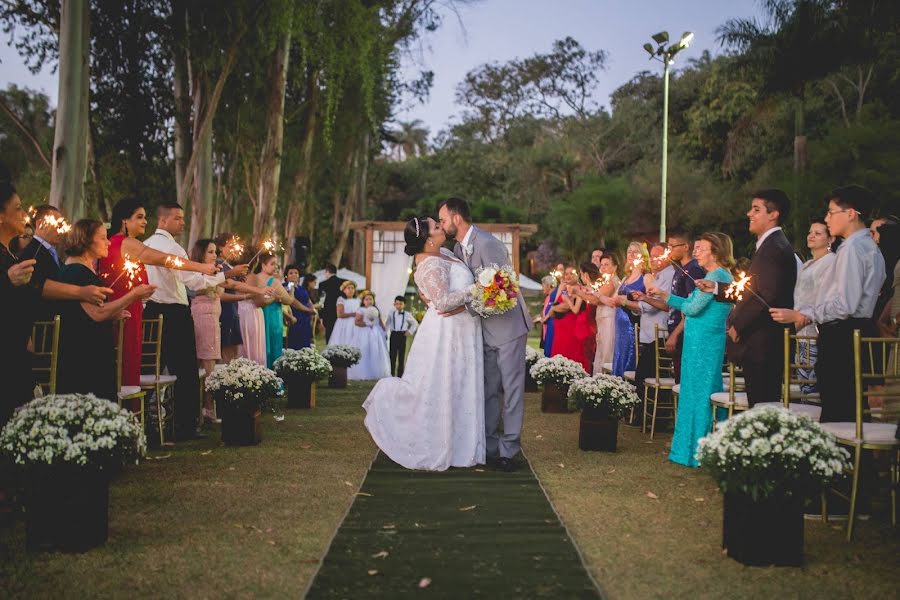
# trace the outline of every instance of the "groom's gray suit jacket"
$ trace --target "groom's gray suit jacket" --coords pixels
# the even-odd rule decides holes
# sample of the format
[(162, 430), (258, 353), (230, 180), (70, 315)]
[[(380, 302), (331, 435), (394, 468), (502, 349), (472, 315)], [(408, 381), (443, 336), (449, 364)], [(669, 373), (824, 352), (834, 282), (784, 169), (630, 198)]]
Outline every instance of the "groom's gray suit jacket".
[[(473, 225), (469, 241), (470, 251), (465, 253), (461, 243), (457, 242), (454, 247), (454, 254), (461, 260), (465, 262), (474, 273), (480, 267), (484, 267), (495, 264), (499, 266), (514, 265), (509, 256), (506, 247), (501, 241), (489, 233)], [(498, 347), (528, 333), (532, 325), (532, 321), (527, 310), (524, 299), (520, 296), (516, 308), (501, 315), (492, 316), (482, 320), (482, 326), (484, 342), (487, 346)]]

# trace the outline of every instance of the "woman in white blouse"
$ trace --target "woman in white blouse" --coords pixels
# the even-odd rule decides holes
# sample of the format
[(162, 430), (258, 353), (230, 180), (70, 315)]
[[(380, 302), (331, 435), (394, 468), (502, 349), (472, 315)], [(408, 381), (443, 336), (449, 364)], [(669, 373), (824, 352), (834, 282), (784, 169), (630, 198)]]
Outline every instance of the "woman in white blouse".
[[(834, 238), (830, 236), (826, 224), (821, 220), (816, 220), (811, 223), (807, 237), (807, 245), (813, 257), (802, 265), (798, 273), (794, 293), (794, 309), (805, 314), (811, 314), (821, 287), (827, 279), (826, 274), (835, 257), (830, 248)], [(814, 366), (817, 356), (815, 340), (801, 340), (797, 342), (800, 361)], [(817, 334), (816, 324), (810, 324), (797, 331), (797, 335), (815, 338)], [(815, 381), (814, 368), (809, 369), (798, 369), (798, 377), (804, 380)], [(801, 385), (801, 391), (805, 394), (816, 392), (815, 383)]]

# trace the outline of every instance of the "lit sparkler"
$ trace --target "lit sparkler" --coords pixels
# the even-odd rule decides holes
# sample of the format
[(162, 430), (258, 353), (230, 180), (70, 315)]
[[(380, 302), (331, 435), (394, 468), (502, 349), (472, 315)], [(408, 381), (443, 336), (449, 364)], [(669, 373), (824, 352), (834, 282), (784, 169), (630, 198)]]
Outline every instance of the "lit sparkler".
[(696, 285), (693, 278), (682, 266), (679, 261), (674, 260), (670, 257), (671, 253), (671, 248), (666, 248), (664, 252), (660, 257), (660, 261), (669, 261), (669, 263), (673, 265), (680, 270), (683, 274), (687, 276), (690, 281)]
[(611, 282), (611, 276), (608, 272), (596, 280), (591, 284), (591, 288), (595, 291), (599, 291), (603, 287)]
[(132, 288), (134, 284), (139, 278), (141, 263), (136, 259), (131, 261), (126, 255), (125, 258), (122, 269), (118, 276), (110, 283), (108, 287), (112, 287), (119, 279), (126, 275), (128, 276), (127, 285), (128, 289)]
[(249, 262), (251, 264), (264, 252), (272, 254), (277, 250), (281, 248), (272, 240), (270, 239), (263, 242), (259, 250)]
[(766, 306), (766, 308), (771, 309), (770, 305), (750, 287), (751, 276), (747, 275), (743, 271), (738, 273), (738, 279), (731, 283), (725, 290), (724, 294), (727, 299), (733, 299), (736, 301), (743, 301), (743, 292), (748, 291), (749, 292)]
[(242, 256), (245, 250), (244, 246), (241, 242), (239, 237), (235, 236), (224, 245), (223, 254), (230, 260), (237, 260)]
[(184, 265), (184, 261), (180, 258), (173, 255), (169, 255), (165, 260), (165, 266), (171, 269), (181, 269)]

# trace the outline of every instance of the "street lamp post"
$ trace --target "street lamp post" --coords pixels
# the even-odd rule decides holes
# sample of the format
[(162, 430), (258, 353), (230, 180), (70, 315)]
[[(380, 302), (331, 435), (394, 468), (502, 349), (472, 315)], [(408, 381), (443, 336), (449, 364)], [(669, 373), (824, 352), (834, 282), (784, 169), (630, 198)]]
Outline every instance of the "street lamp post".
[(676, 54), (687, 47), (693, 38), (693, 33), (689, 32), (684, 33), (678, 43), (670, 46), (668, 45), (669, 37), (668, 32), (663, 31), (651, 36), (657, 46), (656, 50), (650, 43), (645, 43), (643, 47), (649, 54), (651, 60), (657, 60), (663, 63), (664, 69), (663, 77), (664, 83), (663, 129), (662, 142), (661, 191), (660, 204), (661, 208), (660, 223), (660, 242), (666, 242), (667, 180), (667, 149), (668, 113), (669, 65), (673, 63)]

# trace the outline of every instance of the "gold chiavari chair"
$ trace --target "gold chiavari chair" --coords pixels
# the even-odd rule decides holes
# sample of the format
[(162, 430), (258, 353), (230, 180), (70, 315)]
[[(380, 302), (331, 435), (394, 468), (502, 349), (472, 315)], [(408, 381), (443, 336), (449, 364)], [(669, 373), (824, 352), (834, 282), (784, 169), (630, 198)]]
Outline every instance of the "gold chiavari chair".
[[(890, 471), (891, 517), (892, 526), (896, 526), (896, 500), (898, 485), (900, 481), (900, 442), (897, 438), (897, 424), (866, 422), (872, 411), (867, 408), (867, 398), (874, 396), (885, 398), (900, 398), (900, 390), (895, 385), (900, 382), (900, 338), (862, 337), (859, 330), (853, 332), (855, 416), (855, 422), (822, 422), (821, 427), (835, 436), (839, 444), (849, 447), (853, 458), (852, 477), (849, 499), (850, 504), (848, 517), (847, 542), (852, 540), (858, 493), (861, 458), (864, 450), (890, 452)], [(827, 509), (823, 494), (823, 517), (827, 522)], [(881, 387), (882, 383), (887, 384), (884, 389), (870, 390), (870, 386)]]
[[(655, 325), (654, 354), (654, 377), (644, 378), (644, 411), (642, 425), (642, 432), (646, 432), (649, 404), (652, 403), (652, 411), (650, 415), (650, 439), (652, 440), (655, 433), (655, 426), (657, 418), (658, 408), (669, 409), (671, 413), (670, 419), (675, 422), (675, 402), (671, 395), (671, 391), (675, 385), (673, 358), (664, 353), (662, 346), (659, 325)], [(670, 392), (664, 395), (669, 397), (669, 403), (659, 397), (662, 392)], [(651, 389), (653, 394), (652, 400), (650, 396)]]
[(114, 327), (116, 343), (116, 366), (118, 397), (118, 402), (119, 406), (127, 406), (131, 411), (137, 415), (142, 428), (145, 430), (146, 421), (145, 414), (145, 402), (146, 392), (139, 386), (123, 386), (122, 381), (123, 357), (124, 333), (124, 321), (120, 320), (115, 323)]
[(41, 387), (41, 391), (46, 394), (56, 394), (59, 335), (61, 323), (60, 316), (56, 315), (51, 321), (35, 321), (32, 328), (33, 355), (32, 372), (36, 383)]
[(804, 402), (811, 400), (819, 401), (819, 392), (803, 392), (803, 385), (815, 385), (815, 379), (807, 374), (813, 372), (815, 365), (810, 354), (810, 346), (816, 343), (816, 336), (808, 336), (791, 334), (790, 328), (784, 328), (784, 360), (782, 398), (781, 402), (769, 402), (757, 403), (757, 406), (777, 406), (782, 405), (789, 410), (801, 414), (805, 414), (817, 422), (820, 417), (822, 408), (817, 404), (809, 404)]
[(164, 410), (162, 398), (165, 391), (177, 381), (177, 377), (173, 375), (161, 374), (161, 354), (164, 317), (161, 315), (155, 319), (143, 320), (142, 327), (141, 373), (140, 386), (142, 390), (155, 392), (158, 430), (160, 444), (165, 443), (164, 434), (166, 414)]
[(727, 391), (715, 392), (710, 395), (710, 403), (712, 407), (713, 415), (711, 423), (711, 430), (715, 431), (716, 421), (716, 413), (718, 408), (727, 409), (728, 419), (737, 411), (747, 410), (749, 408), (747, 392), (740, 390), (743, 382), (743, 378), (739, 376), (740, 370), (731, 362), (729, 361), (727, 375), (723, 382), (723, 387), (727, 387)]

